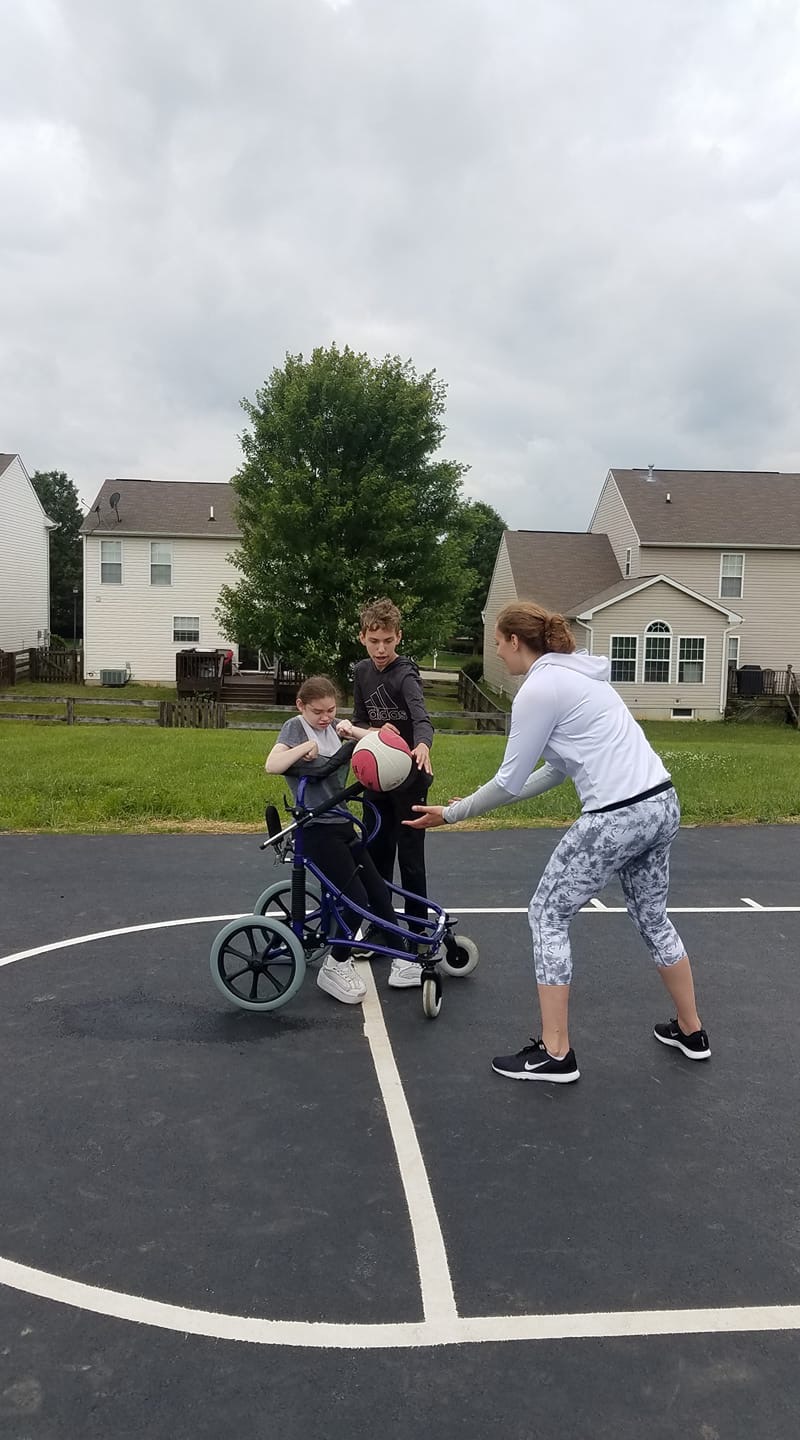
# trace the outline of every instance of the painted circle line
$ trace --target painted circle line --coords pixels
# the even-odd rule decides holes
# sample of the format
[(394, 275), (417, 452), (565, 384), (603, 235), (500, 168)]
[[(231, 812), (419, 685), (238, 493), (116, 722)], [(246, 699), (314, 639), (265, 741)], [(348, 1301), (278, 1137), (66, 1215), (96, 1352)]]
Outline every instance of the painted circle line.
[[(634, 1338), (660, 1335), (800, 1330), (800, 1305), (784, 1305), (685, 1310), (631, 1311), (463, 1317), (449, 1310), (417, 1322), (315, 1322), (275, 1320), (188, 1308), (80, 1282), (0, 1257), (0, 1285), (88, 1312), (180, 1333), (272, 1346), (345, 1349), (378, 1349), (539, 1340), (620, 1337)], [(0, 968), (36, 956), (120, 935), (193, 924), (225, 922), (239, 915), (191, 917), (117, 928), (54, 942), (0, 958)]]

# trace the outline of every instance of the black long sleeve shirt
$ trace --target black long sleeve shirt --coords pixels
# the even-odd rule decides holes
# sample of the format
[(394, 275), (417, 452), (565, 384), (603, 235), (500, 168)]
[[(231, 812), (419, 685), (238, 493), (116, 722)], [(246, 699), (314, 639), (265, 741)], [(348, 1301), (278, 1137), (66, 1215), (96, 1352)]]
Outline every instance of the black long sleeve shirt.
[(371, 658), (366, 658), (356, 664), (354, 676), (353, 722), (356, 726), (378, 728), (387, 722), (394, 725), (412, 750), (421, 742), (431, 747), (433, 736), (433, 727), (425, 705), (418, 667), (414, 661), (398, 655), (383, 671), (377, 668)]

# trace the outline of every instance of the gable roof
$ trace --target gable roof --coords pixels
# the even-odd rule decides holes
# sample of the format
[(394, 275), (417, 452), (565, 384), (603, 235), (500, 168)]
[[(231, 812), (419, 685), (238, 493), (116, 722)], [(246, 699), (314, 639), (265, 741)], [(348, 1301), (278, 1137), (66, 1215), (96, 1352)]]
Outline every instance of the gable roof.
[(3, 452), (0, 456), (0, 475), (1, 477), (16, 459), (19, 463), (20, 467), (43, 518), (46, 529), (50, 530), (58, 528), (57, 522), (53, 521), (47, 514), (36, 489), (19, 455), (15, 453), (11, 454)]
[(529, 531), (504, 531), (504, 537), (515, 587), (518, 598), (535, 600), (549, 609), (568, 616), (574, 616), (586, 597), (596, 594), (620, 581), (620, 570), (607, 535), (570, 532)]
[[(160, 535), (174, 537), (210, 536), (216, 538), (241, 539), (241, 530), (235, 518), (236, 493), (230, 483), (213, 483), (132, 479), (111, 479), (105, 481), (81, 527), (81, 534), (88, 535), (101, 533), (118, 537), (126, 535)], [(118, 492), (120, 496), (116, 513), (110, 504), (111, 495)], [(214, 519), (209, 515), (213, 506)]]
[(642, 544), (686, 546), (716, 546), (741, 549), (761, 546), (785, 548), (800, 547), (800, 474), (772, 472), (653, 470), (651, 480), (648, 469), (614, 469), (610, 471)]
[(599, 611), (613, 605), (623, 598), (633, 595), (660, 582), (691, 597), (700, 603), (725, 615), (731, 624), (742, 622), (743, 618), (739, 613), (662, 573), (625, 579), (585, 601), (576, 618), (583, 620), (589, 620)]

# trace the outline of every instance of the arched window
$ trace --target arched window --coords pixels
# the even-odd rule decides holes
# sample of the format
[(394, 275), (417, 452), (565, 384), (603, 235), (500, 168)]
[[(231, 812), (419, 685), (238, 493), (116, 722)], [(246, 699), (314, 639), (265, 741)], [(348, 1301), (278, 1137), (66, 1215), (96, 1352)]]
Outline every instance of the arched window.
[(644, 664), (643, 677), (645, 683), (657, 683), (668, 684), (670, 676), (672, 638), (671, 627), (664, 621), (653, 621), (647, 628), (645, 632)]

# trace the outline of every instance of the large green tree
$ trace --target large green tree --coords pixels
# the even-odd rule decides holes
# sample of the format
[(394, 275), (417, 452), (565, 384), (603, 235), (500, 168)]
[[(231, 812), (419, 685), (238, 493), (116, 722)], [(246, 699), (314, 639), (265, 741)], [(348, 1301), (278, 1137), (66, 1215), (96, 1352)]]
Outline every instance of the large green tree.
[(460, 483), (466, 467), (438, 455), (444, 436), (445, 385), (431, 373), (418, 375), (410, 362), (389, 356), (379, 363), (336, 345), (315, 349), (309, 359), (290, 355), (251, 400), (241, 402), (251, 424), (241, 437), (244, 461), (234, 480), (243, 539), (234, 559), (242, 579), (221, 591), (218, 616), (227, 637), (309, 668), (327, 669), (343, 678), (353, 660), (364, 654), (357, 639), (359, 609), (368, 599), (386, 594), (398, 604), (403, 615), (404, 651), (421, 653), (456, 622), (467, 587), (460, 540), (454, 532), (461, 504)]
[(485, 605), (501, 538), (507, 527), (505, 521), (492, 506), (482, 501), (466, 501), (460, 508), (453, 534), (460, 544), (469, 587), (461, 606), (457, 622), (457, 634), (471, 639), (475, 652), (481, 650), (484, 630), (482, 615)]
[[(74, 622), (80, 627), (82, 614), (82, 551), (80, 533), (83, 517), (76, 487), (64, 471), (35, 472), (30, 478), (47, 516), (57, 524), (49, 536), (50, 558), (50, 628), (52, 633), (64, 639), (72, 639)], [(74, 596), (74, 586), (78, 587), (78, 597)]]

